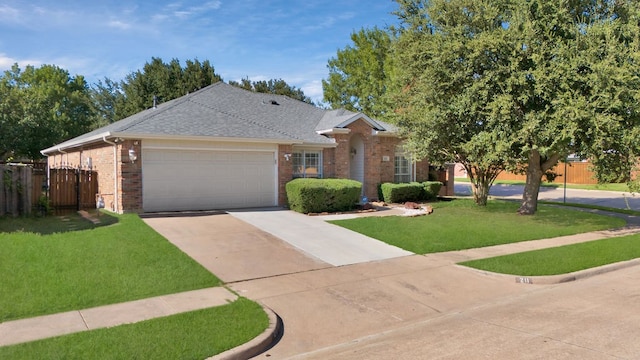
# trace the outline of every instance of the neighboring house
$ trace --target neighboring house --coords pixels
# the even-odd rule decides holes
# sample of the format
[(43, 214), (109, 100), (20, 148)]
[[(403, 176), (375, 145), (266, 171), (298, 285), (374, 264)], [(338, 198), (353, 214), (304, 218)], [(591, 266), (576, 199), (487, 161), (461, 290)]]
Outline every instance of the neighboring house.
[(47, 156), (50, 168), (69, 167), (91, 169), (97, 172), (99, 191), (107, 209), (117, 212), (145, 212), (287, 206), (285, 184), (296, 177), (349, 178), (363, 182), (363, 195), (376, 200), (378, 184), (386, 182), (426, 181), (429, 168), (427, 161), (414, 163), (403, 152), (393, 126), (370, 118), (364, 114), (342, 110), (325, 110), (284, 96), (251, 92), (223, 83), (217, 83), (198, 91), (162, 104), (42, 151)]

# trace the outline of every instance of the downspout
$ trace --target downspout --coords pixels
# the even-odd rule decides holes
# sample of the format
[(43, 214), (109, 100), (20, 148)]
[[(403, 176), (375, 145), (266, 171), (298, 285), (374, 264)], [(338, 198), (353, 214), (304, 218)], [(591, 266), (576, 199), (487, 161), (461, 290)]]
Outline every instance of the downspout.
[(103, 136), (102, 139), (105, 143), (112, 145), (113, 145), (113, 150), (114, 172), (114, 212), (118, 213), (118, 187), (117, 166), (117, 145), (115, 142), (111, 142), (107, 140), (106, 141), (106, 136)]

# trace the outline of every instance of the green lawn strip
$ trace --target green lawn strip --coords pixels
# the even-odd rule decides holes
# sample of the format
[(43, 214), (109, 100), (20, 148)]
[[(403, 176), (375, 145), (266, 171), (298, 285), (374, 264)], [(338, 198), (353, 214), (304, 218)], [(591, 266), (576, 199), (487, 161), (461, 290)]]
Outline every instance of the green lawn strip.
[[(149, 227), (135, 214), (114, 216), (117, 223), (87, 230), (58, 232), (52, 230), (57, 227), (64, 229), (69, 227), (69, 222), (62, 222), (60, 218), (24, 219), (26, 226), (21, 230), (15, 230), (18, 219), (0, 219), (0, 304), (0, 322), (16, 319), (92, 307), (220, 285), (221, 281)], [(13, 228), (13, 232), (6, 232), (6, 227)], [(62, 224), (52, 225), (56, 220)]]
[(0, 359), (81, 359), (85, 360), (96, 359), (203, 359), (220, 353), (247, 342), (260, 334), (268, 327), (269, 321), (267, 316), (259, 305), (241, 297), (231, 304), (149, 320), (137, 323), (79, 333), (0, 348)]
[(573, 203), (567, 203), (548, 201), (539, 201), (539, 204), (546, 204), (571, 207), (586, 209), (599, 210), (635, 216), (640, 216), (640, 211), (628, 209), (621, 209), (602, 206), (596, 205), (585, 204)]
[(552, 206), (540, 205), (536, 214), (532, 216), (523, 216), (516, 213), (519, 203), (504, 201), (490, 201), (486, 207), (478, 207), (469, 199), (456, 199), (458, 200), (431, 203), (435, 212), (429, 216), (413, 217), (392, 216), (388, 217), (364, 217), (355, 219), (330, 221), (335, 224), (352, 230), (415, 253), (422, 254), (466, 249), (569, 235), (624, 226), (626, 221), (617, 218)]
[[(628, 184), (624, 183), (616, 183), (594, 184), (573, 184), (567, 183), (565, 187), (572, 189), (595, 190), (612, 191), (625, 192), (629, 192)], [(497, 180), (493, 182), (496, 185), (525, 185), (525, 181), (507, 180)], [(543, 187), (564, 188), (564, 183), (551, 183), (542, 181), (541, 186)], [(468, 183), (471, 181), (465, 177), (456, 177), (453, 181), (460, 183)]]
[(500, 273), (527, 276), (540, 276), (564, 274), (600, 266), (633, 259), (640, 257), (640, 235), (628, 235), (630, 236), (619, 237), (532, 251), (484, 259), (468, 261), (459, 264), (482, 270)]

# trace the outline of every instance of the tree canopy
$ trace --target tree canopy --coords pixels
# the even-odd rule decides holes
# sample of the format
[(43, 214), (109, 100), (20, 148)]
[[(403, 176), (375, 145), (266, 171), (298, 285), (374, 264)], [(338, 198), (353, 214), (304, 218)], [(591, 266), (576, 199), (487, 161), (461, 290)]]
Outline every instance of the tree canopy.
[(38, 68), (27, 66), (23, 71), (15, 64), (0, 76), (0, 160), (15, 159), (19, 160), (24, 158), (33, 159), (41, 157), (40, 150), (52, 146), (61, 141), (81, 134), (92, 129), (95, 117), (88, 86), (81, 75), (73, 77), (65, 70), (53, 65), (43, 65)]
[(228, 81), (229, 84), (243, 89), (260, 93), (267, 93), (287, 96), (293, 99), (305, 102), (312, 105), (315, 105), (310, 97), (306, 96), (302, 90), (288, 84), (283, 79), (271, 79), (267, 81), (262, 80), (256, 81), (252, 81), (247, 78), (243, 78), (240, 82), (234, 81)]
[(328, 103), (332, 108), (345, 108), (352, 111), (362, 112), (373, 117), (378, 117), (382, 115), (385, 109), (382, 103), (382, 97), (386, 90), (391, 57), (390, 51), (393, 38), (392, 32), (375, 27), (371, 29), (362, 29), (351, 34), (352, 44), (338, 51), (337, 56), (328, 60), (329, 75), (328, 79), (322, 81), (324, 97), (324, 101)]
[(413, 150), (435, 162), (459, 161), (465, 166), (477, 191), (476, 200), (482, 205), (495, 176), (503, 169), (523, 169), (528, 175), (520, 213), (535, 214), (539, 188), (543, 175), (561, 159), (573, 152), (592, 159), (601, 177), (628, 175), (637, 153), (638, 76), (640, 72), (638, 58), (638, 2), (595, 0), (549, 2), (544, 0), (496, 0), (484, 1), (462, 0), (435, 0), (427, 1), (397, 0), (402, 24), (399, 37), (393, 48), (395, 71), (390, 87), (390, 103), (395, 104), (389, 117), (398, 124)]
[(187, 60), (185, 67), (181, 66), (179, 60), (175, 59), (168, 63), (164, 63), (161, 58), (154, 58), (149, 62), (144, 64), (143, 69), (130, 73), (120, 84), (120, 89), (111, 89), (118, 92), (112, 95), (116, 98), (117, 105), (115, 118), (120, 119), (152, 107), (155, 99), (157, 104), (174, 99), (195, 91), (222, 80), (208, 60), (201, 62), (197, 60)]

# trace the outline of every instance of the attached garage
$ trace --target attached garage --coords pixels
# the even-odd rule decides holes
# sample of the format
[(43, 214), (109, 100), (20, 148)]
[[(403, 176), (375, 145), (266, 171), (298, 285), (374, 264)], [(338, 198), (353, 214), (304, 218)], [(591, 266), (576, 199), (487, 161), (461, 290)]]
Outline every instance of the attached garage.
[(189, 149), (165, 148), (152, 145), (148, 147), (143, 146), (142, 162), (143, 206), (144, 212), (224, 209), (277, 206), (276, 149), (256, 148), (252, 149), (230, 148), (207, 148)]

